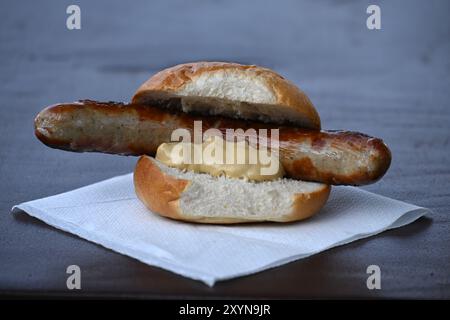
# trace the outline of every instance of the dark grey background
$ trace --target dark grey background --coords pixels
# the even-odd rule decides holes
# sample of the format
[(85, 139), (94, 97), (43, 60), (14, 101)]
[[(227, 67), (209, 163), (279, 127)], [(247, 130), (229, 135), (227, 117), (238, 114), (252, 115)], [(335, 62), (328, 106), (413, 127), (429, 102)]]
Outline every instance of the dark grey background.
[[(137, 297), (255, 297), (259, 298), (354, 297), (450, 298), (450, 232), (449, 224), (450, 202), (450, 76), (450, 42), (449, 1), (168, 1), (9, 1), (0, 1), (0, 178), (0, 293), (8, 294)], [(136, 158), (96, 154), (78, 154), (49, 149), (36, 140), (33, 133), (33, 117), (45, 105), (84, 98), (128, 101), (139, 84), (157, 70), (178, 63), (203, 59), (232, 61), (262, 65), (274, 69), (304, 88), (322, 116), (324, 128), (355, 130), (383, 138), (393, 151), (393, 165), (383, 180), (364, 189), (433, 209), (433, 214), (410, 225), (341, 247), (259, 274), (220, 283), (212, 288), (157, 268), (151, 267), (50, 227), (22, 213), (12, 216), (9, 210), (14, 204), (58, 193), (131, 171)], [(82, 291), (70, 292), (66, 289), (66, 266), (77, 263), (82, 269)], [(382, 31), (369, 31), (366, 27), (366, 9), (369, 4), (380, 4), (382, 12)], [(369, 291), (366, 287), (366, 266), (378, 264), (382, 271), (382, 291)], [(66, 30), (66, 7), (73, 3), (81, 5), (82, 30)]]

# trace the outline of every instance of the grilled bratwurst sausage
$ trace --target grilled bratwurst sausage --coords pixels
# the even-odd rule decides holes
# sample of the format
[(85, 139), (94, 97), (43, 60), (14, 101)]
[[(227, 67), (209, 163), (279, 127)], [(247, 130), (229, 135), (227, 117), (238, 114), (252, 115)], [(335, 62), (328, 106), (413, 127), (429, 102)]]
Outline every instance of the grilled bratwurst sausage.
[(279, 128), (279, 148), (280, 159), (288, 177), (296, 179), (339, 185), (361, 185), (373, 183), (383, 176), (390, 164), (392, 154), (382, 140), (359, 133), (344, 131), (318, 131), (231, 119), (213, 116), (198, 116), (145, 105), (113, 103), (105, 103), (86, 100), (78, 102), (54, 105), (46, 108), (38, 114), (35, 120), (35, 135), (46, 145), (55, 148), (79, 152), (99, 152), (126, 155), (154, 155), (159, 144), (170, 141), (173, 130), (183, 128), (192, 132), (194, 128), (194, 120), (201, 120), (203, 132), (209, 128), (226, 129), (268, 129)]

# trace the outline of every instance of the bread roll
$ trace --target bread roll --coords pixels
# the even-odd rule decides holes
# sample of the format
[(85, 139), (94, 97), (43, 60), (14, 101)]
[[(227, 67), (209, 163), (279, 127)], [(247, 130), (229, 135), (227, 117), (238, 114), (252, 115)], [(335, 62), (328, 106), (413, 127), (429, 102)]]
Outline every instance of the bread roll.
[(319, 211), (327, 201), (331, 189), (329, 185), (288, 179), (283, 179), (266, 182), (251, 182), (223, 177), (216, 177), (206, 174), (201, 174), (189, 171), (184, 172), (177, 169), (168, 167), (148, 156), (142, 156), (138, 161), (134, 173), (134, 183), (137, 197), (154, 213), (173, 219), (201, 223), (226, 224), (263, 221), (288, 222), (306, 219)]
[(214, 62), (199, 62), (178, 65), (164, 70), (154, 75), (139, 88), (132, 99), (133, 103), (156, 105), (195, 113), (211, 115), (220, 115), (242, 119), (267, 122), (279, 124), (291, 124), (301, 127), (313, 129), (320, 129), (320, 118), (315, 108), (305, 93), (288, 80), (271, 70), (252, 65), (242, 65), (234, 63)]

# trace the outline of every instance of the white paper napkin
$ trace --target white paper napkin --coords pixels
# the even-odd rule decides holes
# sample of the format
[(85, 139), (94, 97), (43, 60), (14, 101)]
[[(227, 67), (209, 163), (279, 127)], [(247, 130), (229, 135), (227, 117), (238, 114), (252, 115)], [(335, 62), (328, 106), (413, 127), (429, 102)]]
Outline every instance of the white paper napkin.
[(277, 266), (318, 253), (326, 249), (380, 233), (385, 230), (402, 226), (411, 223), (430, 210), (377, 195), (352, 187), (334, 187), (328, 202), (319, 214), (301, 223), (281, 224), (272, 223), (245, 225), (223, 226), (189, 224), (166, 219), (148, 211), (135, 196), (131, 173), (58, 195), (23, 203), (13, 207), (13, 213), (19, 209), (55, 227), (72, 233), (120, 253), (137, 259), (147, 264), (160, 267), (193, 279), (199, 280), (211, 286), (217, 281), (246, 275)]

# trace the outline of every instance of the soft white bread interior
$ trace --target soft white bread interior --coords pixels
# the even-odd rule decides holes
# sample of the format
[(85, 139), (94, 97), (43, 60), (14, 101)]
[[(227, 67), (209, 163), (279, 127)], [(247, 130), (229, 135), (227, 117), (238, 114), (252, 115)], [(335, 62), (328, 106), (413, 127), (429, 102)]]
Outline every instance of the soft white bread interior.
[(178, 109), (183, 111), (209, 115), (219, 115), (243, 119), (283, 124), (288, 123), (306, 128), (320, 129), (320, 118), (310, 99), (295, 85), (272, 70), (252, 65), (242, 65), (234, 63), (216, 62), (198, 62), (178, 65), (161, 71), (150, 78), (139, 88), (132, 99), (132, 103), (150, 104)]
[(331, 187), (324, 184), (287, 179), (264, 182), (250, 182), (242, 180), (219, 177), (187, 171), (184, 172), (164, 165), (155, 159), (147, 156), (142, 156), (138, 161), (134, 173), (134, 183), (137, 196), (150, 210), (163, 216), (179, 220), (203, 223), (210, 223), (225, 224), (262, 221), (289, 222), (305, 219), (317, 213), (327, 201)]

